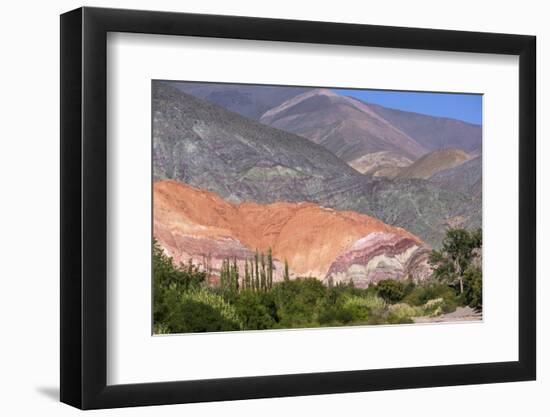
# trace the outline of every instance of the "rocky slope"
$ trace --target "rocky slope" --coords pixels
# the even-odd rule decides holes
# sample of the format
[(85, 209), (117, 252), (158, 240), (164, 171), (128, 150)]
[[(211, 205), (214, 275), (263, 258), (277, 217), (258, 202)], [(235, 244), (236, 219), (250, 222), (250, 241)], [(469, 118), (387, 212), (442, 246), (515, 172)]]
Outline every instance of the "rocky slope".
[(177, 262), (186, 262), (191, 259), (203, 264), (209, 263), (214, 275), (219, 269), (224, 258), (237, 259), (242, 272), (245, 259), (252, 259), (255, 249), (265, 252), (271, 246), (275, 262), (275, 281), (281, 280), (284, 260), (288, 260), (293, 276), (309, 276), (327, 280), (332, 275), (335, 282), (353, 280), (356, 285), (364, 287), (385, 277), (398, 279), (410, 276), (418, 280), (426, 279), (430, 272), (427, 262), (430, 248), (417, 237), (402, 229), (390, 226), (374, 218), (356, 213), (328, 209), (312, 203), (294, 203), (282, 202), (264, 205), (255, 203), (231, 204), (215, 194), (201, 190), (173, 181), (162, 181), (154, 183), (154, 235), (164, 249)]
[(457, 192), (466, 194), (478, 199), (480, 199), (482, 194), (482, 157), (478, 156), (456, 167), (441, 171), (437, 173), (430, 178), (430, 182), (434, 183), (443, 188)]
[(480, 152), (482, 140), (482, 129), (480, 125), (467, 123), (459, 120), (441, 117), (436, 117), (412, 112), (408, 112), (389, 108), (374, 104), (367, 104), (376, 114), (382, 117), (390, 123), (404, 132), (425, 148), (429, 150), (435, 150), (447, 148), (455, 148), (460, 149), (474, 156)]
[(349, 165), (361, 173), (380, 177), (393, 178), (397, 176), (401, 169), (410, 165), (414, 162), (410, 159), (391, 151), (380, 151), (382, 152), (369, 153), (349, 162)]
[(417, 282), (422, 281), (429, 277), (432, 271), (427, 261), (431, 251), (426, 245), (420, 245), (410, 237), (401, 234), (381, 232), (374, 232), (358, 240), (332, 263), (325, 281), (331, 279), (333, 283), (353, 281), (358, 287), (366, 287), (371, 283), (386, 279), (401, 279), (410, 278)]
[(390, 151), (404, 157), (415, 159), (427, 152), (425, 148), (371, 110), (368, 106), (357, 100), (340, 95), (328, 89), (313, 89), (307, 92), (294, 97), (271, 109), (262, 115), (260, 122), (276, 128), (303, 136), (324, 147), (342, 159), (348, 162), (356, 159), (366, 154), (384, 151)]
[(480, 219), (481, 202), (468, 195), (448, 190), (427, 181), (409, 180), (392, 181), (361, 174), (323, 147), (307, 139), (257, 123), (227, 110), (184, 93), (162, 82), (154, 82), (153, 87), (153, 171), (155, 180), (170, 179), (184, 182), (195, 187), (213, 192), (230, 202), (242, 202), (273, 203), (278, 201), (299, 202), (310, 202), (340, 210), (350, 210), (373, 216), (389, 224), (405, 228), (434, 246), (439, 244), (444, 233), (444, 226), (449, 219), (460, 219), (463, 226), (471, 224), (470, 218)]
[(428, 179), (439, 172), (459, 166), (470, 159), (470, 156), (464, 151), (457, 149), (445, 149), (431, 152), (423, 156), (410, 165), (400, 169), (395, 178), (415, 178)]

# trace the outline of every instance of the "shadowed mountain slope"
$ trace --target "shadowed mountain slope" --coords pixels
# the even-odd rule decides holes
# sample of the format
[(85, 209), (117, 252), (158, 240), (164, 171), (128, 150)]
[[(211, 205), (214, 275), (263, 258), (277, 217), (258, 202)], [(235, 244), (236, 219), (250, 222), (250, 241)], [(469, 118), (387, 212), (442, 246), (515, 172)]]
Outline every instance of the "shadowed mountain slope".
[(434, 175), (430, 178), (430, 182), (432, 182), (443, 188), (470, 195), (473, 197), (480, 198), (482, 193), (482, 157), (479, 156), (456, 167), (439, 172)]
[(214, 104), (219, 105), (229, 110), (251, 119), (257, 120), (267, 111), (272, 108), (277, 106), (290, 98), (303, 93), (308, 90), (308, 88), (276, 86), (260, 86), (237, 84), (207, 83), (183, 82), (175, 82), (170, 84), (183, 92), (184, 92)]

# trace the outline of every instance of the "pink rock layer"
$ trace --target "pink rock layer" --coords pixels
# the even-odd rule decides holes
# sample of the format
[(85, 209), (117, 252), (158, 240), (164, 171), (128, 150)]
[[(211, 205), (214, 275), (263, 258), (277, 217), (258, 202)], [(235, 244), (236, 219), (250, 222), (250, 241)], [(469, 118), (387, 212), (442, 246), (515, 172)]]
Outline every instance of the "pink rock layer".
[(380, 232), (376, 232), (356, 241), (352, 247), (344, 253), (337, 257), (331, 266), (325, 280), (335, 283), (352, 281), (357, 287), (366, 288), (371, 284), (386, 279), (411, 279), (416, 282), (423, 281), (431, 275), (432, 270), (428, 262), (430, 248), (404, 236)]

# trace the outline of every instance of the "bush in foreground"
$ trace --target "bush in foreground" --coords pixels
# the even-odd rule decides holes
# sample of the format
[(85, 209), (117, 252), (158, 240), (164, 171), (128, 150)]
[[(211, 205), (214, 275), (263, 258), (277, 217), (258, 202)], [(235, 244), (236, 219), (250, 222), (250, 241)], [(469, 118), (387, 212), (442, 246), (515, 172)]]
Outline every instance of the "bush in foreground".
[(405, 295), (405, 285), (403, 282), (391, 279), (388, 279), (379, 281), (376, 285), (376, 290), (378, 295), (386, 301), (391, 303), (395, 303), (401, 301)]

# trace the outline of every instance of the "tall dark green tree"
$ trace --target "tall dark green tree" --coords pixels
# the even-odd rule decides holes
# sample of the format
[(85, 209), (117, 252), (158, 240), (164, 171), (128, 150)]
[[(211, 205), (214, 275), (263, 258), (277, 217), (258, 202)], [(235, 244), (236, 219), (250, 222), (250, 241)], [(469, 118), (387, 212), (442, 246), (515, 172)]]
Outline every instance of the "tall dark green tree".
[(265, 257), (263, 252), (261, 252), (260, 260), (261, 260), (260, 281), (260, 286), (262, 291), (265, 291), (267, 288), (267, 279), (266, 270)]
[(289, 273), (289, 267), (287, 259), (285, 257), (284, 264), (284, 281), (287, 282), (290, 280)]
[(273, 262), (272, 251), (271, 247), (268, 248), (267, 263), (267, 288), (270, 289), (272, 288), (273, 278)]
[(243, 285), (243, 289), (250, 289), (250, 276), (248, 266), (248, 259), (245, 259), (245, 267)]
[(239, 274), (239, 270), (236, 258), (234, 258), (233, 263), (233, 290), (236, 292), (240, 291), (239, 290), (239, 282), (240, 278)]
[(259, 255), (258, 250), (256, 250), (255, 255), (255, 260), (254, 258), (255, 266), (255, 287), (256, 291), (259, 291), (260, 289), (260, 283), (259, 264)]
[(228, 279), (229, 279), (226, 268), (226, 259), (222, 260), (222, 263), (220, 271), (220, 286), (222, 289), (226, 289), (227, 287)]

